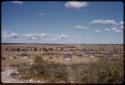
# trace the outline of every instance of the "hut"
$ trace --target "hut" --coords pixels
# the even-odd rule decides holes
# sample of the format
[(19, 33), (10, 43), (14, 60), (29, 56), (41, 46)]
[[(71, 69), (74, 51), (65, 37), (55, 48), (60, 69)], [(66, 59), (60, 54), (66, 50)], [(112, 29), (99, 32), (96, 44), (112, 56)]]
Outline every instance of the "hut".
[(113, 53), (109, 52), (105, 54), (105, 57), (108, 59), (112, 59), (112, 54)]
[(67, 53), (65, 54), (64, 54), (63, 58), (64, 56), (64, 60), (71, 60), (72, 56), (71, 54)]

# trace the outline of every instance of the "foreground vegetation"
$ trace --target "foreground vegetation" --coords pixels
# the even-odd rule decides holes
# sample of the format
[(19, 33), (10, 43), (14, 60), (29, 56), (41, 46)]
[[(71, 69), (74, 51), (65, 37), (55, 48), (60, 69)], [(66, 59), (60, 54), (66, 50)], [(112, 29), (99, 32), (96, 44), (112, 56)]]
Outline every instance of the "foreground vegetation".
[(30, 79), (39, 80), (43, 80), (47, 82), (57, 82), (62, 81), (67, 82), (84, 83), (119, 83), (123, 82), (123, 62), (122, 62), (119, 60), (114, 60), (100, 59), (100, 60), (96, 62), (92, 62), (87, 64), (73, 64), (69, 65), (56, 63), (52, 62), (48, 62), (42, 59), (42, 57), (38, 57), (40, 56), (34, 58), (34, 61), (32, 65), (26, 63), (22, 63), (17, 65), (17, 71), (18, 71), (20, 75), (20, 79), (24, 79), (25, 80)]

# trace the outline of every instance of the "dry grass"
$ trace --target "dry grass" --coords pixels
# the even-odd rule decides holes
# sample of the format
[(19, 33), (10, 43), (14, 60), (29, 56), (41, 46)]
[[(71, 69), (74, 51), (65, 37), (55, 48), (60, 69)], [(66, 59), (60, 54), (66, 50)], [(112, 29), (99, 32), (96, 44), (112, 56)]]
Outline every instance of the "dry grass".
[(25, 80), (26, 79), (31, 79), (31, 78), (36, 80), (43, 80), (49, 82), (57, 82), (57, 81), (72, 82), (70, 81), (77, 83), (119, 83), (123, 82), (123, 63), (122, 61), (112, 60), (108, 60), (102, 59), (96, 62), (76, 64), (68, 64), (70, 65), (56, 63), (52, 62), (48, 62), (42, 59), (42, 57), (35, 57), (33, 64), (31, 66), (30, 64), (28, 68), (23, 68), (23, 65), (21, 65), (17, 66), (21, 76), (20, 78)]

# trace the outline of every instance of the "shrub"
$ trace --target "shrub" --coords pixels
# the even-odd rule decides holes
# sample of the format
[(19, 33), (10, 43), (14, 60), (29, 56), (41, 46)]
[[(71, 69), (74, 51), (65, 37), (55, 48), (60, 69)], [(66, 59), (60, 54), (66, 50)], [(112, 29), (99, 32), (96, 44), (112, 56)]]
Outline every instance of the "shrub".
[(123, 63), (120, 61), (105, 60), (101, 60), (99, 61), (87, 64), (82, 64), (72, 65), (72, 70), (74, 70), (73, 73), (74, 71), (73, 75), (75, 76), (74, 79), (75, 82), (79, 82), (92, 83), (116, 83), (123, 82)]
[(35, 56), (33, 64), (31, 65), (24, 63), (17, 65), (18, 71), (23, 79), (28, 79), (32, 78), (36, 79), (41, 80), (41, 79), (46, 80), (49, 82), (55, 82), (59, 81), (70, 82), (72, 81), (78, 83), (110, 83), (118, 83), (123, 82), (123, 62), (118, 60), (108, 60), (102, 59), (96, 62), (92, 62), (87, 64), (72, 64), (70, 65), (60, 64), (52, 62), (48, 62), (42, 59), (42, 57), (38, 57), (40, 56), (36, 57)]

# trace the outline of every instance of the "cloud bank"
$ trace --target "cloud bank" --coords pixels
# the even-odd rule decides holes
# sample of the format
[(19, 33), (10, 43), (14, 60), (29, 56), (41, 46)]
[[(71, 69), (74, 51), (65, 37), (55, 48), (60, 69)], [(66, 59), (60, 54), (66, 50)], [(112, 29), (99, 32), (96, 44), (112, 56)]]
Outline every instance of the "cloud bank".
[(17, 38), (29, 40), (41, 40), (39, 39), (44, 40), (64, 40), (69, 38), (69, 36), (65, 34), (56, 34), (42, 33), (35, 33), (21, 34), (19, 35), (18, 33), (14, 33), (9, 31), (3, 31), (2, 34), (2, 39), (17, 39)]
[(117, 22), (114, 20), (109, 20), (100, 19), (91, 21), (90, 20), (90, 24), (98, 25), (102, 26), (100, 25), (106, 26), (106, 28), (104, 30), (108, 32), (123, 32), (123, 21)]
[(18, 34), (16, 33), (15, 33), (8, 31), (3, 31), (2, 34), (2, 39), (14, 39), (18, 38)]

